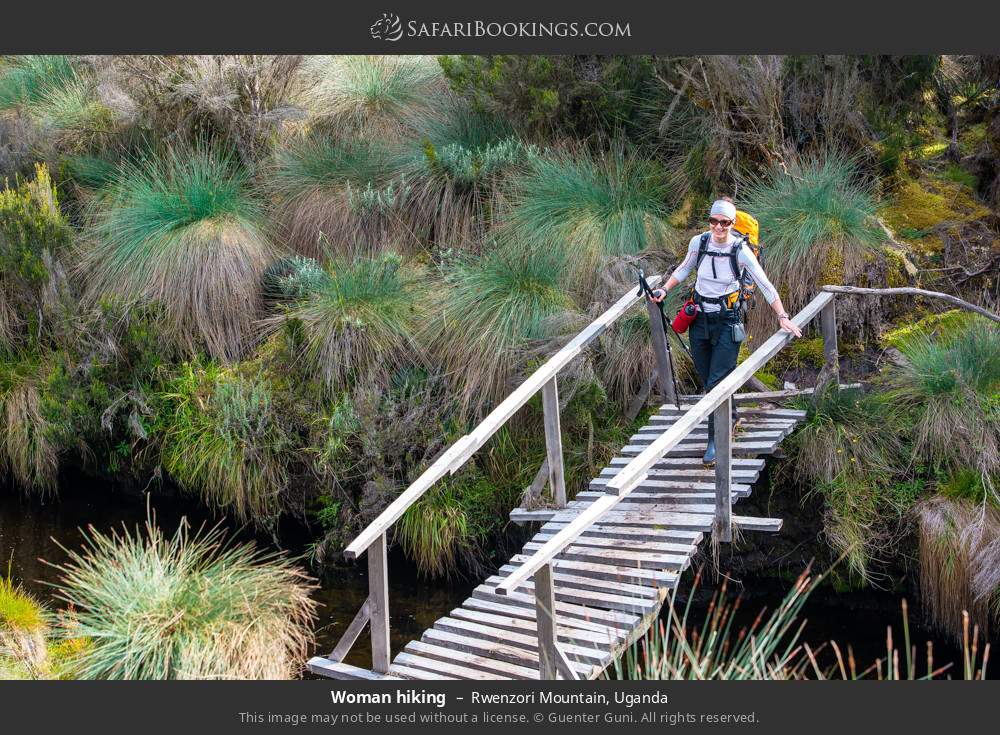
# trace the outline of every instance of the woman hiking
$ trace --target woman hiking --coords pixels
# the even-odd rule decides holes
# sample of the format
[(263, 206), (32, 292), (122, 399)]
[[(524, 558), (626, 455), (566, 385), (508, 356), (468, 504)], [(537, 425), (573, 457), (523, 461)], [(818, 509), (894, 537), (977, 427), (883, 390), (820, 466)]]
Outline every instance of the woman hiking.
[[(661, 303), (667, 292), (686, 279), (697, 264), (694, 299), (699, 311), (690, 327), (690, 348), (696, 370), (700, 377), (706, 394), (736, 368), (740, 345), (745, 335), (742, 323), (740, 272), (734, 272), (731, 255), (734, 247), (741, 239), (732, 233), (736, 215), (736, 207), (731, 199), (724, 197), (713, 203), (708, 220), (711, 231), (693, 236), (689, 244), (686, 257), (671, 275), (663, 287), (652, 291), (653, 302)], [(749, 274), (778, 317), (781, 329), (799, 338), (802, 332), (789, 318), (775, 289), (750, 248), (739, 246), (737, 253), (738, 269)], [(714, 412), (708, 418), (708, 441), (703, 461), (706, 465), (715, 465)], [(708, 247), (699, 263), (699, 254), (703, 237)], [(734, 428), (737, 421), (735, 401), (732, 408)]]

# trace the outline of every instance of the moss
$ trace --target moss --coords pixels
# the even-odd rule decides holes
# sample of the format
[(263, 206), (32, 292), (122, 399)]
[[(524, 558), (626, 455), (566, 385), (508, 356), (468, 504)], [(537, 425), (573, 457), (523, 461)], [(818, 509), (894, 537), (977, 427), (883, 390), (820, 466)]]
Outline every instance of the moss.
[(990, 215), (990, 210), (975, 199), (972, 189), (963, 183), (949, 179), (946, 175), (938, 178), (919, 181), (909, 180), (901, 184), (892, 200), (879, 210), (880, 217), (896, 232), (898, 238), (918, 244), (925, 255), (932, 255), (940, 252), (943, 246), (941, 238), (932, 230), (945, 223), (955, 226), (981, 219)]
[(960, 131), (959, 138), (959, 149), (963, 155), (971, 155), (977, 152), (983, 145), (986, 139), (986, 123), (978, 123)]
[(843, 282), (844, 278), (845, 261), (843, 252), (838, 245), (828, 247), (824, 263), (819, 275), (818, 283), (822, 285), (827, 284), (839, 284)]
[(43, 631), (47, 628), (44, 607), (18, 585), (14, 585), (12, 578), (0, 576), (0, 632), (5, 630), (21, 633), (35, 633)]
[(884, 255), (886, 267), (885, 279), (887, 287), (904, 287), (910, 285), (910, 273), (909, 269), (914, 267), (909, 261), (905, 253), (893, 247), (887, 246), (881, 251)]
[(943, 334), (956, 332), (968, 324), (971, 318), (971, 313), (961, 309), (952, 309), (941, 313), (933, 313), (918, 320), (892, 330), (882, 335), (880, 341), (883, 347), (893, 347), (900, 349), (912, 338), (919, 335), (926, 336), (935, 336)]

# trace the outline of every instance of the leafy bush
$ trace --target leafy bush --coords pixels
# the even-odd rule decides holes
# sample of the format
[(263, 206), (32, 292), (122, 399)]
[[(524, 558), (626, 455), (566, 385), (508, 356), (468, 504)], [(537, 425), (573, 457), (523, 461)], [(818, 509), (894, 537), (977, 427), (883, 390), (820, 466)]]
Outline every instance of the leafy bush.
[(67, 550), (69, 561), (56, 567), (61, 574), (55, 595), (73, 608), (74, 614), (62, 627), (63, 638), (87, 637), (92, 643), (78, 655), (75, 668), (79, 679), (289, 679), (298, 671), (311, 646), (315, 603), (309, 596), (313, 586), (303, 573), (280, 555), (257, 552), (252, 545), (229, 544), (219, 528), (191, 535), (185, 522), (170, 539), (149, 521), (144, 532), (105, 535), (90, 528), (82, 551)]
[(309, 292), (300, 300), (289, 306), (279, 321), (293, 321), (301, 329), (304, 355), (310, 368), (333, 391), (356, 385), (385, 384), (395, 370), (421, 360), (421, 351), (413, 336), (422, 323), (423, 301), (411, 273), (398, 256), (391, 254), (375, 259), (331, 260), (321, 272), (309, 271)]
[(618, 147), (599, 159), (583, 153), (556, 152), (532, 158), (530, 170), (515, 180), (508, 230), (512, 239), (538, 249), (558, 251), (570, 266), (567, 274), (580, 290), (589, 290), (597, 269), (609, 258), (625, 254), (636, 254), (653, 245), (661, 245), (670, 235), (668, 203), (671, 199), (671, 191), (661, 169), (653, 162), (630, 155), (624, 148)]
[(328, 128), (368, 137), (386, 138), (404, 133), (420, 125), (426, 118), (434, 115), (445, 97), (446, 89), (440, 67), (433, 57), (419, 56), (385, 55), (381, 56), (308, 56), (301, 69), (303, 89), (301, 100), (316, 122)]
[(431, 324), (429, 337), (434, 354), (460, 391), (463, 405), (476, 411), (501, 400), (507, 394), (508, 382), (524, 359), (518, 355), (533, 342), (551, 336), (556, 329), (555, 319), (566, 316), (572, 304), (562, 285), (566, 272), (566, 263), (556, 249), (533, 250), (509, 246), (492, 250), (481, 257), (461, 262), (447, 275), (442, 312)]
[(831, 154), (823, 158), (813, 158), (789, 167), (789, 174), (776, 167), (767, 178), (750, 182), (742, 198), (740, 207), (752, 213), (761, 222), (761, 238), (766, 244), (767, 269), (787, 294), (791, 311), (805, 304), (825, 278), (829, 282), (850, 283), (863, 264), (865, 256), (874, 252), (885, 238), (874, 219), (875, 206), (870, 189), (862, 183), (856, 166), (848, 159)]
[(262, 273), (275, 252), (265, 233), (261, 205), (255, 197), (248, 172), (238, 167), (230, 154), (202, 146), (189, 151), (173, 150), (164, 155), (126, 161), (121, 165), (107, 194), (93, 204), (90, 246), (83, 255), (82, 268), (92, 302), (112, 293), (134, 304), (160, 303), (164, 309), (166, 338), (192, 353), (204, 345), (214, 357), (232, 360), (241, 354), (261, 305), (260, 285)]
[(161, 411), (162, 461), (164, 469), (186, 490), (200, 494), (205, 503), (211, 507), (234, 513), (238, 518), (263, 526), (273, 525), (283, 507), (282, 494), (289, 482), (289, 464), (293, 457), (293, 438), (285, 417), (276, 404), (271, 385), (262, 375), (248, 375), (213, 364), (185, 363), (160, 398), (164, 405)]

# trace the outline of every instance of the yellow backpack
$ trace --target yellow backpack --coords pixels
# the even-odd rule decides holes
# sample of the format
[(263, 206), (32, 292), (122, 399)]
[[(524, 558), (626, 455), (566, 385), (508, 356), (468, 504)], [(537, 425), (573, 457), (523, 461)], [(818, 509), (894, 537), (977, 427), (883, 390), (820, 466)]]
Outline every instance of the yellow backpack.
[[(756, 290), (756, 284), (745, 269), (741, 270), (738, 265), (738, 252), (741, 247), (747, 246), (759, 261), (762, 262), (762, 247), (759, 241), (759, 223), (753, 216), (746, 212), (737, 210), (733, 228), (734, 233), (740, 240), (733, 246), (730, 255), (733, 273), (739, 273), (739, 279), (741, 290), (730, 295), (727, 299), (727, 305), (730, 309), (739, 302), (751, 302), (750, 307), (754, 305), (751, 301)], [(695, 267), (696, 272), (702, 260), (708, 254), (708, 246), (709, 236), (706, 232), (701, 238), (697, 263)]]

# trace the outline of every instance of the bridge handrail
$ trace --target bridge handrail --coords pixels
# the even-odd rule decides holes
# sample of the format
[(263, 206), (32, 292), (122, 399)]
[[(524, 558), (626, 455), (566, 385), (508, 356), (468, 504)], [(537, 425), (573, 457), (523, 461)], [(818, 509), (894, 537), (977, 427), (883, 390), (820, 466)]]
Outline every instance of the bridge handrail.
[[(693, 406), (664, 433), (655, 440), (607, 483), (607, 487), (618, 491), (597, 499), (525, 561), (496, 587), (496, 594), (505, 595), (514, 591), (568, 546), (585, 530), (625, 497), (646, 478), (649, 470), (719, 406), (725, 402), (793, 338), (790, 333), (779, 330), (766, 341), (720, 383)], [(791, 319), (801, 330), (825, 308), (835, 297), (833, 293), (823, 291)]]
[[(634, 286), (608, 309), (545, 362), (522, 383), (469, 433), (460, 438), (446, 450), (402, 493), (346, 547), (344, 553), (347, 558), (357, 558), (377, 540), (431, 487), (446, 474), (453, 474), (505, 424), (507, 420), (551, 380), (591, 342), (641, 299)], [(663, 276), (657, 275), (646, 278), (651, 287), (658, 285)]]

